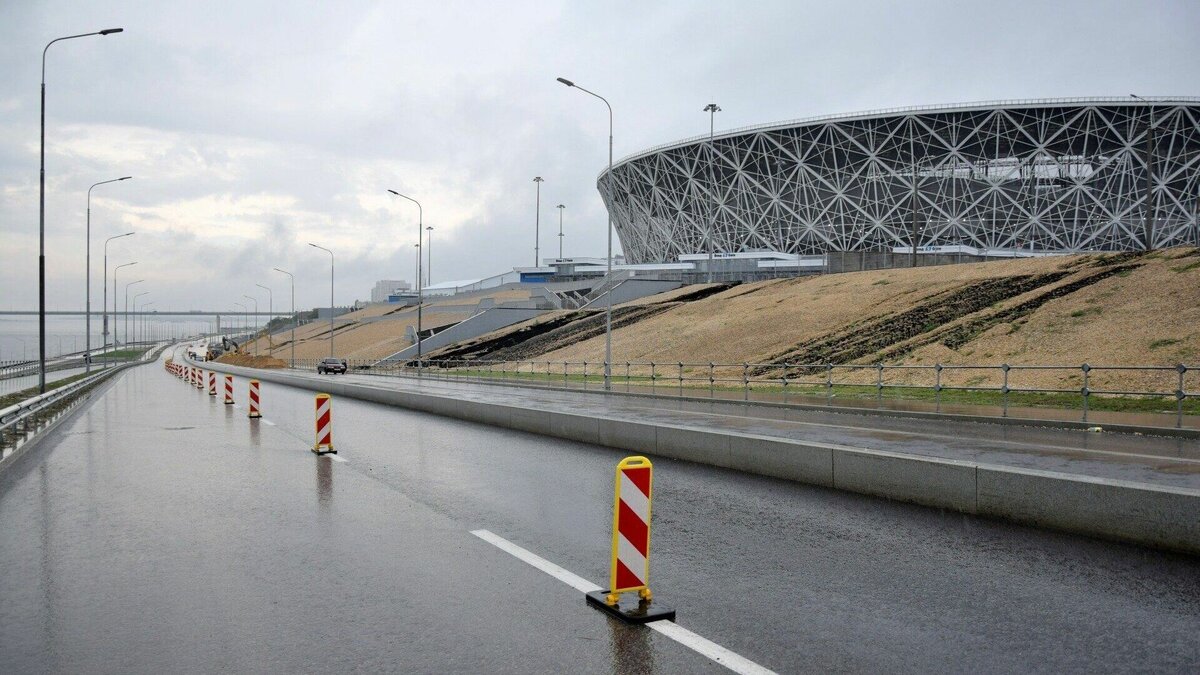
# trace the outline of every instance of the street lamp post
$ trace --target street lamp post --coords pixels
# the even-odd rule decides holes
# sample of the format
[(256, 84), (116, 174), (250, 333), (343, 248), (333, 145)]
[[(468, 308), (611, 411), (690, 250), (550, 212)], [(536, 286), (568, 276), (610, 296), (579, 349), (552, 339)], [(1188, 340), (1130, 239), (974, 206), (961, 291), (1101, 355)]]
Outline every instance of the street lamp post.
[(258, 355), (257, 347), (258, 331), (258, 312), (257, 301), (255, 297), (245, 294), (244, 293), (243, 297), (252, 301), (254, 310), (253, 330), (254, 340), (253, 338), (254, 352), (254, 356)]
[(141, 330), (142, 334), (142, 342), (149, 342), (152, 338), (152, 325), (149, 321), (148, 316), (143, 313), (147, 310), (146, 309), (154, 305), (155, 301), (146, 302), (142, 307), (143, 315), (141, 316), (142, 322), (142, 326)]
[(558, 232), (559, 244), (559, 253), (558, 257), (561, 261), (563, 257), (563, 212), (566, 205), (560, 204), (556, 207), (560, 213), (559, 234)]
[[(110, 237), (105, 240), (103, 260), (104, 271), (102, 313), (103, 317), (102, 342), (102, 352), (107, 349), (107, 345), (109, 333), (109, 316), (107, 312), (107, 247), (109, 242), (115, 239), (130, 236), (135, 232), (130, 232)], [(115, 313), (116, 293), (114, 284), (114, 308), (113, 317), (114, 339), (115, 342)]]
[(118, 300), (117, 285), (117, 271), (121, 268), (126, 266), (137, 265), (136, 261), (116, 266), (114, 269), (114, 293), (113, 316), (113, 322), (112, 326), (113, 336), (113, 350), (115, 353), (118, 340), (117, 337), (117, 306)]
[(431, 235), (433, 228), (432, 226), (425, 227), (426, 235), (426, 258), (427, 260), (425, 272), (426, 276), (426, 286), (431, 285)]
[(92, 190), (99, 185), (131, 179), (130, 175), (116, 179), (107, 180), (92, 184), (89, 188), (87, 194), (86, 226), (85, 231), (85, 285), (86, 289), (85, 302), (85, 372), (91, 372), (90, 327), (91, 312), (90, 307), (90, 198)]
[[(148, 292), (141, 292), (134, 295), (133, 302), (134, 307), (133, 328), (134, 340), (135, 344), (140, 344), (144, 339), (142, 323), (143, 323), (141, 314), (139, 314), (138, 297), (148, 294)], [(142, 309), (144, 310), (145, 304), (143, 303)]]
[(39, 186), (39, 259), (38, 263), (39, 273), (39, 393), (46, 393), (45, 371), (45, 326), (46, 314), (45, 291), (45, 104), (46, 85), (45, 83), (46, 57), (49, 47), (59, 41), (97, 35), (105, 36), (110, 34), (122, 32), (123, 28), (112, 28), (90, 33), (59, 37), (47, 43), (43, 51), (40, 96), (40, 163)]
[[(242, 303), (234, 302), (234, 305), (242, 308), (242, 313), (243, 324), (245, 324), (246, 313), (248, 310), (247, 305)], [(244, 344), (244, 339), (243, 342)]]
[[(423, 287), (422, 284), (421, 263), (419, 254), (417, 260), (417, 271), (416, 280), (418, 297), (416, 342), (417, 352), (417, 368), (418, 378), (422, 373), (422, 342), (421, 338), (422, 322)], [(394, 195), (412, 202), (417, 205), (419, 213), (418, 228), (418, 242), (420, 242), (423, 225), (423, 208), (419, 201), (408, 196), (391, 189), (387, 190)]]
[(331, 281), (330, 320), (330, 331), (329, 335), (330, 351), (330, 357), (334, 357), (334, 255), (331, 250), (309, 242), (310, 246), (326, 251), (331, 256)]
[(270, 331), (269, 327), (270, 323), (273, 319), (273, 293), (271, 289), (264, 285), (255, 283), (255, 285), (260, 288), (267, 290), (269, 298), (268, 312), (268, 316), (265, 333), (268, 340), (268, 356), (272, 355), (273, 350), (270, 335)]
[[(146, 279), (141, 279), (132, 283), (126, 283), (125, 288), (125, 342), (130, 341), (130, 300), (130, 287), (135, 283), (142, 283)], [(133, 344), (136, 345), (138, 341), (138, 299), (150, 291), (141, 291), (143, 292), (133, 294)]]
[[(722, 110), (716, 103), (710, 103), (702, 110), (710, 113), (709, 171), (710, 175), (710, 188), (714, 196), (718, 193), (715, 184), (715, 148), (714, 143), (715, 113)], [(708, 239), (708, 258), (707, 283), (713, 283), (714, 247), (713, 233), (715, 229), (716, 211), (710, 205), (710, 214), (707, 239)]]
[(533, 179), (536, 185), (535, 227), (535, 258), (534, 267), (539, 267), (540, 253), (539, 245), (540, 243), (540, 184), (545, 180), (538, 176)]
[(291, 273), (279, 268), (273, 268), (273, 270), (288, 275), (290, 280), (291, 294), (291, 321), (292, 325), (291, 329), (290, 348), (290, 361), (289, 366), (294, 368), (295, 328), (297, 322), (294, 305), (294, 277)]
[(414, 271), (416, 274), (420, 274), (420, 261), (421, 249), (422, 245), (419, 241), (418, 243), (414, 244), (415, 250)]
[(571, 88), (575, 88), (600, 100), (606, 105), (609, 115), (609, 167), (607, 175), (608, 179), (605, 185), (609, 197), (607, 207), (608, 214), (607, 277), (610, 287), (607, 296), (606, 310), (604, 386), (606, 391), (611, 391), (611, 373), (612, 351), (611, 339), (612, 309), (612, 261), (613, 257), (612, 244), (612, 235), (613, 231), (612, 212), (613, 197), (612, 186), (613, 177), (612, 173), (613, 153), (613, 113), (611, 105), (605, 98), (580, 86), (569, 80), (559, 77), (557, 81)]

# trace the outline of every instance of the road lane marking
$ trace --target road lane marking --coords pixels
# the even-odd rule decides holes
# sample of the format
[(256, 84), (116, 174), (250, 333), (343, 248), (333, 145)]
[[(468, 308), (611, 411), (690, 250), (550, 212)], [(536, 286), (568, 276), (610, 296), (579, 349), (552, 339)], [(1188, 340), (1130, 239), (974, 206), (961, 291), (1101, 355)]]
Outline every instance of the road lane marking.
[[(644, 625), (737, 673), (749, 675), (766, 675), (774, 672), (673, 622), (664, 620), (652, 622)], [(593, 591), (602, 590), (599, 586), (485, 529), (478, 529), (470, 533), (585, 594)]]
[(268, 425), (272, 426), (276, 426), (276, 424), (275, 423), (265, 419), (262, 419), (263, 422)]
[(472, 534), (570, 586), (585, 594), (593, 591), (602, 590), (599, 586), (539, 556), (485, 529), (471, 531)]
[(334, 461), (342, 463), (348, 463), (348, 460), (341, 457), (335, 454), (330, 454), (329, 457)]

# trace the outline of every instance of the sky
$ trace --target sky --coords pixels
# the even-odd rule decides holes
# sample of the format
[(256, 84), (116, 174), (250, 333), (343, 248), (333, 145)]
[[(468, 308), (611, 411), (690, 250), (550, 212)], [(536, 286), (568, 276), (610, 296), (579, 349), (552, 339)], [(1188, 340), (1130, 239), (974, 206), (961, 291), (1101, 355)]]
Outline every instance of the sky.
[(124, 33), (58, 42), (48, 52), (46, 67), (46, 198), (47, 304), (50, 309), (80, 309), (84, 306), (87, 190), (93, 183), (130, 174), (134, 179), (96, 187), (91, 197), (92, 305), (100, 306), (104, 239), (135, 230), (109, 245), (109, 266), (137, 261), (121, 272), (121, 284), (139, 279), (156, 309), (231, 309), (249, 293), (266, 310), (266, 285), (273, 289), (275, 309), (286, 308), (288, 281), (274, 266), (295, 272), (297, 309), (329, 303), (329, 255), (307, 245), (310, 241), (335, 251), (337, 305), (367, 298), (376, 279), (414, 279), (419, 214), (415, 205), (386, 193), (391, 188), (419, 199), (429, 227), (432, 282), (479, 278), (534, 264), (537, 176), (541, 176), (540, 257), (557, 256), (559, 203), (563, 208), (564, 255), (604, 255), (606, 214), (594, 182), (607, 161), (607, 113), (602, 103), (554, 81), (560, 75), (607, 97), (615, 110), (615, 158), (709, 130), (705, 104), (717, 102), (716, 129), (898, 106), (1048, 97), (1200, 94), (1200, 4), (1192, 0), (1021, 2), (803, 2), (544, 1), (540, 2), (224, 2), (0, 0), (0, 310), (37, 309), (39, 100), (41, 49), (56, 37), (121, 26)]

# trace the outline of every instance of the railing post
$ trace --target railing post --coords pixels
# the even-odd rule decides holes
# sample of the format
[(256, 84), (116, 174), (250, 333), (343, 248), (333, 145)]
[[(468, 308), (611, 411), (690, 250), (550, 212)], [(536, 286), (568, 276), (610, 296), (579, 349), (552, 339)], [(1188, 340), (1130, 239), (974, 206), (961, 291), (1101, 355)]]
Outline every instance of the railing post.
[(1009, 394), (1010, 390), (1009, 385), (1009, 374), (1010, 368), (1009, 364), (1003, 364), (1001, 368), (1003, 375), (1002, 395), (1003, 401), (1003, 409), (1002, 416), (1007, 418), (1009, 405)]
[(656, 393), (656, 366), (655, 362), (651, 361), (651, 375), (652, 395)]
[(683, 363), (679, 361), (678, 366), (679, 390), (679, 396), (682, 397), (683, 395)]
[(834, 367), (832, 363), (826, 363), (827, 379), (826, 383), (827, 391), (827, 405), (831, 405), (832, 401), (832, 386), (833, 388), (832, 376)]
[(630, 370), (630, 362), (626, 360), (625, 365), (625, 369), (626, 391), (629, 392), (631, 383)]
[(1185, 374), (1188, 368), (1183, 364), (1178, 364), (1176, 368), (1178, 375), (1178, 387), (1176, 391), (1177, 407), (1177, 421), (1176, 428), (1182, 428), (1183, 405), (1186, 395), (1184, 388), (1185, 384)]
[(787, 376), (788, 372), (788, 365), (785, 361), (783, 365), (782, 377), (783, 403), (786, 405), (788, 402), (788, 389), (787, 391), (788, 380)]
[(883, 369), (884, 367), (882, 363), (876, 364), (877, 374), (877, 401), (881, 402), (882, 398), (882, 394), (883, 386), (882, 382), (883, 376)]
[(583, 378), (584, 390), (588, 389), (587, 388), (587, 379), (588, 375), (587, 370), (587, 362), (586, 360), (582, 362), (583, 373), (582, 371)]
[(748, 401), (749, 380), (748, 377), (748, 363), (743, 361), (743, 385), (744, 395), (743, 400)]
[(710, 393), (710, 399), (715, 397), (715, 381), (714, 372), (715, 364), (710, 361), (709, 364), (709, 371)]
[(1087, 423), (1087, 420), (1089, 409), (1089, 399), (1090, 395), (1089, 382), (1089, 373), (1091, 368), (1088, 364), (1084, 363), (1081, 367), (1083, 374), (1083, 386), (1081, 391), (1083, 398), (1083, 414), (1082, 421)]
[(935, 373), (935, 387), (936, 411), (940, 413), (941, 395), (942, 388), (941, 379), (943, 366), (939, 363), (934, 365)]

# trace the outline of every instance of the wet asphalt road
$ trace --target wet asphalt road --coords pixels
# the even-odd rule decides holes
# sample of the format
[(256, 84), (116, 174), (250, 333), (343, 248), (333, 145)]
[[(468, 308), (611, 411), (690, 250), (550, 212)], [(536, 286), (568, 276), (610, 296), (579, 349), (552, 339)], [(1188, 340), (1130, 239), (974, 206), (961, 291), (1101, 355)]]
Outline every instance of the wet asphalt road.
[[(580, 593), (469, 534), (484, 527), (594, 582), (606, 580), (613, 472), (620, 452), (345, 399), (334, 400), (334, 439), (343, 463), (312, 455), (312, 393), (263, 383), (264, 422), (245, 419), (245, 381), (235, 377), (239, 407), (231, 409), (152, 365), (131, 370), (0, 478), (0, 661), (12, 672), (725, 672), (720, 666), (651, 630), (618, 625), (584, 604)], [(1195, 672), (1200, 665), (1200, 560), (666, 460), (656, 461), (652, 582), (657, 598), (678, 608), (680, 624), (769, 668), (785, 672), (866, 671), (1117, 671)]]

